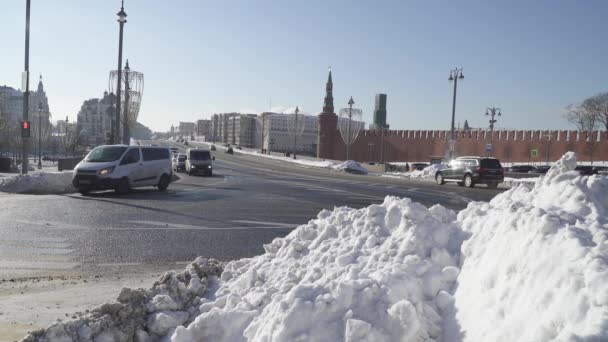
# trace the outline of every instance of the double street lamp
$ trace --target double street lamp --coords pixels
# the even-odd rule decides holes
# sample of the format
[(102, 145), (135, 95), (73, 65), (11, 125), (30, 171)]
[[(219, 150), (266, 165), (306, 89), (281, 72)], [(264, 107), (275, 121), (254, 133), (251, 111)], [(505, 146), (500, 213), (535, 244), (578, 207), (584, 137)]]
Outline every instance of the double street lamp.
[(463, 72), (463, 68), (455, 68), (450, 71), (449, 81), (454, 83), (453, 92), (453, 103), (452, 108), (451, 127), (451, 131), (449, 145), (449, 158), (450, 160), (454, 158), (454, 150), (456, 140), (455, 137), (455, 110), (456, 102), (457, 84), (459, 79), (464, 79)]
[(42, 169), (41, 156), (41, 145), (42, 131), (41, 127), (42, 123), (42, 115), (43, 107), (41, 102), (39, 102), (38, 109), (38, 160), (38, 169)]
[(488, 149), (487, 150), (487, 156), (490, 157), (493, 155), (493, 149), (494, 151), (493, 142), (494, 134), (493, 136), (494, 126), (497, 121), (494, 116), (501, 116), (501, 109), (496, 107), (490, 107), (486, 109), (486, 113), (485, 114), (486, 116), (490, 116), (489, 125), (491, 132), (490, 148)]

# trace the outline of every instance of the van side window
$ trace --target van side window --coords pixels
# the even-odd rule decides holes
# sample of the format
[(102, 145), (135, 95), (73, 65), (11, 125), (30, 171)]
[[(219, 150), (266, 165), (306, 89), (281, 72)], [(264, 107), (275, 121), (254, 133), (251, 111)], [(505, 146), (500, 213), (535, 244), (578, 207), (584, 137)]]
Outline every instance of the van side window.
[(143, 160), (146, 161), (158, 160), (169, 159), (169, 151), (168, 149), (158, 148), (142, 148)]
[(120, 165), (124, 165), (131, 164), (139, 162), (140, 158), (139, 149), (137, 148), (133, 148), (127, 152), (121, 161)]

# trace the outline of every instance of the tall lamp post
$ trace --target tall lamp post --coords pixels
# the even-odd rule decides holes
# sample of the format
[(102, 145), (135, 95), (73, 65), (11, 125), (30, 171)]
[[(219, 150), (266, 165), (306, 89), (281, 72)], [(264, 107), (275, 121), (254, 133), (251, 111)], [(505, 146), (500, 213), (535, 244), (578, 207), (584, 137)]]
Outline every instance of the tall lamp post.
[(42, 104), (43, 103), (39, 102), (38, 109), (39, 114), (38, 119), (38, 169), (42, 169), (41, 156), (41, 140), (42, 134), (41, 125), (42, 120), (41, 119), (43, 108)]
[(496, 115), (501, 117), (501, 109), (496, 107), (490, 107), (486, 109), (486, 113), (485, 114), (486, 116), (490, 116), (489, 125), (491, 132), (491, 136), (490, 147), (491, 147), (487, 153), (489, 157), (493, 156), (494, 147), (493, 149), (493, 140), (494, 136), (493, 133), (495, 124), (497, 121), (495, 118)]
[(127, 21), (127, 15), (124, 9), (124, 0), (122, 0), (121, 5), (121, 10), (117, 13), (119, 25), (119, 41), (118, 64), (118, 73), (119, 77), (117, 79), (117, 90), (116, 94), (117, 98), (114, 133), (112, 136), (113, 140), (113, 145), (120, 141), (119, 137), (121, 117), (121, 101), (122, 63), (123, 34), (124, 25)]
[(456, 142), (455, 135), (455, 112), (456, 100), (457, 86), (458, 80), (464, 78), (463, 73), (463, 68), (455, 68), (450, 71), (449, 81), (453, 81), (454, 85), (453, 92), (452, 117), (451, 118), (451, 132), (449, 144), (449, 156), (450, 160), (454, 158), (455, 142)]
[(350, 152), (351, 136), (351, 132), (352, 112), (352, 107), (355, 102), (351, 96), (348, 102), (349, 108), (349, 118), (347, 130), (347, 135), (348, 139), (347, 143), (346, 160), (350, 160)]
[(296, 159), (296, 149), (297, 143), (298, 119), (299, 107), (297, 106), (294, 113), (295, 113), (294, 132), (294, 136), (293, 155), (293, 159)]
[[(130, 69), (128, 59), (126, 61), (126, 65), (124, 69), (125, 83), (125, 97), (123, 123), (123, 144), (130, 145), (130, 141), (129, 116), (130, 116), (129, 109), (129, 102), (130, 88), (129, 77)], [(120, 73), (119, 76), (120, 78)]]
[[(25, 84), (23, 98), (23, 121), (26, 122), (28, 121), (29, 113), (29, 54), (30, 22), (30, 0), (26, 0), (26, 16), (25, 49), (25, 70), (23, 76), (23, 81)], [(28, 174), (28, 166), (29, 144), (30, 139), (22, 137), (22, 174)]]

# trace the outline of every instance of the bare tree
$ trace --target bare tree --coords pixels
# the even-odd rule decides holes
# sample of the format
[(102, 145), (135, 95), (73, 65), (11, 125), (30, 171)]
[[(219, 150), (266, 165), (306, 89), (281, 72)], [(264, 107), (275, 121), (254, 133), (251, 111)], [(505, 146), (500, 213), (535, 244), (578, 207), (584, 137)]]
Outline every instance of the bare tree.
[(566, 119), (577, 127), (578, 130), (585, 133), (585, 152), (590, 158), (593, 164), (593, 157), (599, 145), (597, 138), (593, 136), (593, 133), (598, 130), (600, 123), (599, 113), (593, 110), (587, 99), (583, 103), (576, 105), (571, 105), (567, 106), (567, 110)]
[(608, 92), (604, 93), (600, 93), (589, 98), (583, 101), (581, 105), (585, 110), (591, 113), (596, 116), (600, 126), (602, 126), (608, 132)]

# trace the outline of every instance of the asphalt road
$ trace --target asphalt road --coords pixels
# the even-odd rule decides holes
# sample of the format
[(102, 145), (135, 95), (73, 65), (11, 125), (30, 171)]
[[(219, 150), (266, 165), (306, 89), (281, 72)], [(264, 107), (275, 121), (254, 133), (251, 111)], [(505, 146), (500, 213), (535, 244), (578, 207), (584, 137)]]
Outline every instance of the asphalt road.
[(117, 267), (137, 267), (182, 264), (201, 256), (229, 260), (256, 255), (263, 252), (263, 244), (289, 233), (293, 228), (314, 218), (320, 210), (341, 206), (360, 208), (373, 203), (381, 203), (386, 195), (411, 198), (428, 206), (440, 204), (455, 210), (463, 209), (470, 201), (487, 201), (501, 191), (482, 188), (467, 189), (453, 185), (440, 186), (427, 182), (348, 174), (317, 168), (309, 168), (237, 153), (233, 156), (217, 150), (213, 177), (191, 177), (180, 173), (181, 180), (171, 184), (167, 192), (160, 192), (155, 188), (138, 189), (128, 195), (118, 195), (111, 191), (92, 194), (86, 197), (79, 194), (59, 195), (26, 195), (0, 194), (0, 279), (43, 275), (54, 272), (100, 272)]

